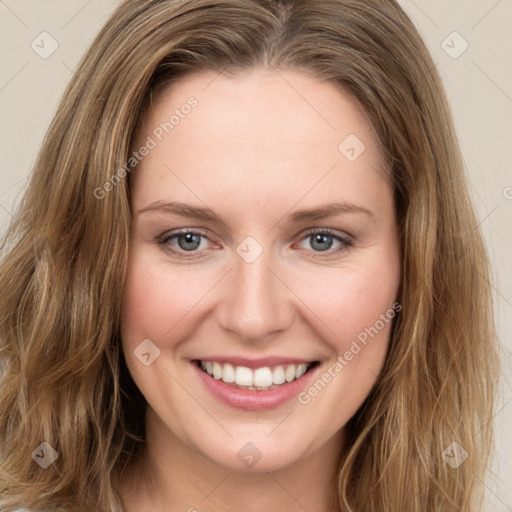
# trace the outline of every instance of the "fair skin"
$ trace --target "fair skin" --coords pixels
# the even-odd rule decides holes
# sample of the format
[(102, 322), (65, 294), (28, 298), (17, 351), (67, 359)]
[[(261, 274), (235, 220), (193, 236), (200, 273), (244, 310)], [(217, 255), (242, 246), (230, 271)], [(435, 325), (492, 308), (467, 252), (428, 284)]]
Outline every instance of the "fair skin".
[[(303, 379), (306, 391), (343, 356), (364, 329), (374, 325), (396, 300), (400, 282), (400, 255), (392, 192), (377, 138), (367, 118), (351, 97), (333, 85), (299, 71), (256, 69), (236, 77), (206, 71), (189, 76), (159, 93), (144, 117), (144, 128), (139, 134), (137, 148), (192, 95), (199, 102), (144, 158), (131, 175), (133, 227), (122, 315), (123, 352), (132, 377), (148, 402), (146, 451), (126, 473), (119, 489), (126, 512), (141, 510), (219, 512), (238, 510), (257, 512), (275, 510), (325, 512), (334, 510), (331, 488), (337, 473), (337, 457), (344, 446), (344, 427), (371, 391), (383, 366), (389, 343), (391, 322), (381, 322), (385, 326), (306, 404), (294, 396), (278, 406), (263, 410), (244, 410), (220, 401), (198, 376), (197, 359), (238, 356), (251, 359), (276, 356), (319, 362)], [(184, 217), (158, 206), (172, 201), (211, 209), (221, 221)], [(294, 212), (321, 207), (333, 202), (351, 205), (339, 213), (319, 219), (290, 220)], [(352, 162), (337, 148), (349, 134), (356, 134), (367, 148)], [(146, 367), (133, 352), (146, 339), (161, 351), (158, 358)], [(256, 240), (263, 252), (250, 263), (236, 251), (247, 236)], [(262, 457), (250, 468), (236, 454), (250, 442)], [(308, 230), (327, 227), (350, 243), (326, 235), (321, 245)], [(202, 235), (194, 250), (183, 235), (171, 237), (180, 228)]]

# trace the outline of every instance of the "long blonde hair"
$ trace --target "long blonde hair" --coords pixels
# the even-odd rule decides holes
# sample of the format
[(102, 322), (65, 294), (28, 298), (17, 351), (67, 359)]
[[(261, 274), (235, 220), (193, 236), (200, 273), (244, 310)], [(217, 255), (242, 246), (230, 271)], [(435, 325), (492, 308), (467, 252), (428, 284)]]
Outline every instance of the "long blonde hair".
[[(395, 324), (385, 366), (377, 384), (348, 427), (351, 442), (347, 454), (340, 454), (337, 486), (340, 511), (473, 512), (480, 509), (481, 489), (492, 441), (492, 411), (498, 367), (487, 256), (467, 192), (463, 164), (443, 86), (429, 52), (410, 19), (394, 0), (127, 0), (118, 6), (80, 63), (64, 95), (38, 155), (24, 199), (2, 245), (0, 269), (0, 509), (55, 506), (72, 510), (121, 511), (117, 487), (119, 472), (143, 449), (145, 401), (127, 371), (120, 343), (120, 313), (130, 230), (129, 174), (102, 194), (96, 192), (125, 166), (141, 116), (155, 88), (204, 69), (235, 74), (259, 65), (300, 70), (337, 83), (365, 109), (385, 150), (396, 198), (403, 263), (399, 303), (404, 307)], [(34, 462), (32, 453), (45, 441), (59, 455), (46, 470)], [(468, 458), (456, 468), (444, 461), (453, 447)]]

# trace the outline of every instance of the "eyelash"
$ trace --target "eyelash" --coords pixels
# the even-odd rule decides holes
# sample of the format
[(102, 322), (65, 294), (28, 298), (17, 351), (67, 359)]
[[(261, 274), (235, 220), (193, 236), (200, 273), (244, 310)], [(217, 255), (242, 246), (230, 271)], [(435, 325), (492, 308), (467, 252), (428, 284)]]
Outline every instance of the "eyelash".
[[(305, 233), (300, 239), (299, 241), (304, 240), (314, 235), (321, 234), (331, 237), (342, 245), (337, 249), (333, 250), (329, 249), (325, 251), (313, 251), (312, 258), (326, 258), (321, 255), (325, 254), (328, 257), (342, 252), (353, 246), (353, 242), (351, 238), (342, 235), (329, 228), (314, 228)], [(190, 234), (198, 235), (205, 238), (209, 238), (205, 234), (199, 231), (195, 231), (190, 229), (184, 229), (171, 233), (166, 233), (157, 239), (157, 243), (167, 252), (169, 252), (180, 258), (187, 259), (196, 259), (201, 257), (201, 255), (194, 255), (199, 251), (192, 251), (176, 250), (175, 248), (171, 248), (169, 241), (181, 235)]]

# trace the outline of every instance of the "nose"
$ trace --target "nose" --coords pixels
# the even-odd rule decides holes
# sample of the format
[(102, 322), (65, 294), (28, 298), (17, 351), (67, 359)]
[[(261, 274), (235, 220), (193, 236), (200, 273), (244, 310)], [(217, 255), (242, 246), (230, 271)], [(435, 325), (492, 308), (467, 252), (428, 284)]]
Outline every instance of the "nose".
[(287, 286), (276, 265), (272, 263), (271, 250), (264, 250), (260, 256), (254, 261), (248, 262), (235, 253), (232, 269), (223, 281), (223, 299), (219, 305), (218, 316), (221, 327), (245, 341), (259, 341), (267, 339), (269, 336), (288, 329), (293, 321), (294, 313), (293, 294)]

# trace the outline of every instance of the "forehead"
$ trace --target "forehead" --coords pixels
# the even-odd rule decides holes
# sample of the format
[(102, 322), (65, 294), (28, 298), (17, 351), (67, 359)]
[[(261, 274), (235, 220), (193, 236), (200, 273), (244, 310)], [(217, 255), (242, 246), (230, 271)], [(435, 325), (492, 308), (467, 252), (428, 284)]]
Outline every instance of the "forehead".
[(384, 164), (378, 139), (365, 113), (351, 97), (333, 82), (326, 82), (299, 71), (264, 69), (256, 69), (234, 77), (212, 72), (203, 72), (190, 75), (158, 93), (145, 113), (135, 148), (147, 142), (153, 147), (133, 172), (134, 201), (138, 203), (153, 201), (170, 194), (181, 200), (195, 196), (213, 199), (209, 190), (233, 204), (237, 199), (232, 195), (235, 191), (242, 208), (245, 200), (253, 205), (282, 200), (286, 203), (304, 196), (304, 201), (314, 201), (316, 196), (323, 200), (338, 200), (340, 194), (351, 195), (353, 200), (365, 192), (369, 201), (379, 201), (380, 191), (386, 181), (383, 171)]

